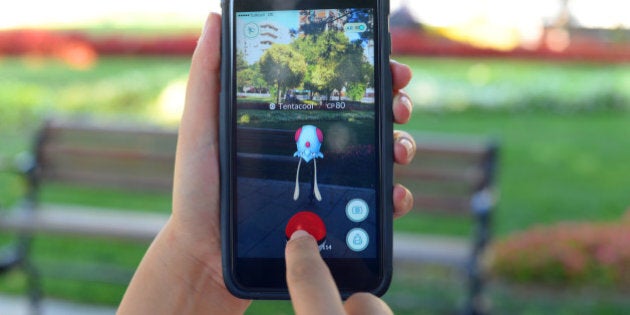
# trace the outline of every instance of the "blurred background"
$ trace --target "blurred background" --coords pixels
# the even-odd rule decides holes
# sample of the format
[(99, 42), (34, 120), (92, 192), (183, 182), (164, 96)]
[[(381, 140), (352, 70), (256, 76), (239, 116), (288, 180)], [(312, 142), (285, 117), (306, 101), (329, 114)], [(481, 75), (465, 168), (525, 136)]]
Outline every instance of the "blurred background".
[[(392, 0), (391, 28), (394, 59), (409, 64), (415, 76), (407, 88), (416, 109), (405, 130), (496, 138), (500, 144), (498, 183), (499, 203), (493, 218), (494, 241), (487, 259), (490, 276), (486, 297), (494, 314), (629, 314), (630, 302), (626, 297), (630, 288), (630, 187), (630, 3), (616, 0)], [(175, 129), (181, 114), (190, 57), (208, 11), (220, 11), (219, 1), (182, 0), (174, 2), (115, 0), (95, 2), (21, 0), (0, 11), (0, 161), (7, 161), (32, 147), (35, 133), (45, 119), (56, 117), (99, 123), (122, 120)], [(394, 282), (385, 298), (398, 314), (451, 314), (462, 305), (465, 295), (462, 271), (439, 265), (398, 264)], [(47, 236), (33, 241), (33, 261), (44, 266), (63, 259), (109, 261), (134, 268), (147, 248), (142, 245)], [(171, 196), (150, 193), (132, 194), (121, 191), (84, 191), (55, 185), (42, 188), (42, 201), (169, 213)], [(83, 304), (116, 307), (126, 286), (43, 277), (44, 296)], [(472, 232), (472, 219), (413, 213), (394, 224), (397, 232), (445, 235), (467, 239)], [(0, 171), (0, 207), (7, 209), (25, 194), (24, 180), (13, 174)], [(0, 275), (0, 296), (15, 297), (25, 294), (26, 280), (21, 271)], [(254, 302), (250, 314), (292, 314), (289, 302)], [(10, 243), (15, 235), (0, 231), (0, 245)]]

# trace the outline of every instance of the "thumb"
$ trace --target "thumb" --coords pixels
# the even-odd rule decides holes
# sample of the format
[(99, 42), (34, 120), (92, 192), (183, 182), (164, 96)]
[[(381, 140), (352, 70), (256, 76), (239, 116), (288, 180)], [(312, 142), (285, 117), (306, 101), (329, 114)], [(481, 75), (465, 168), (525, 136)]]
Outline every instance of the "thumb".
[(287, 280), (289, 291), (296, 315), (323, 314), (344, 314), (344, 310), (338, 289), (327, 266), (321, 257), (316, 241), (311, 235), (302, 230), (295, 231), (286, 246), (285, 255), (287, 270)]

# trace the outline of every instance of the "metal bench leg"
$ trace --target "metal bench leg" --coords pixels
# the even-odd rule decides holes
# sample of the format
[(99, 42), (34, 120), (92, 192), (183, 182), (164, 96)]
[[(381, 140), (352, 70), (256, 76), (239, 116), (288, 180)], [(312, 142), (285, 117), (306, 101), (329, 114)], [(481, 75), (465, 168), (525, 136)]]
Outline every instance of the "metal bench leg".
[(20, 267), (25, 273), (27, 277), (28, 296), (30, 307), (30, 314), (35, 315), (39, 315), (41, 312), (40, 305), (42, 294), (40, 278), (39, 273), (33, 264), (28, 260), (28, 255), (30, 247), (31, 237), (29, 236), (22, 236), (15, 243), (4, 248), (0, 254), (0, 275)]
[(30, 255), (32, 239), (32, 235), (21, 235), (19, 242), (20, 246), (19, 250), (21, 251), (22, 261), (21, 265), (27, 277), (27, 291), (30, 307), (30, 315), (37, 315), (41, 314), (41, 306), (42, 292), (40, 275), (37, 269), (30, 259)]
[(30, 307), (30, 315), (37, 315), (41, 314), (41, 302), (42, 296), (41, 281), (39, 273), (37, 269), (29, 262), (25, 265), (25, 270), (27, 275), (28, 291), (28, 295)]
[(468, 294), (465, 308), (464, 313), (466, 315), (487, 315), (488, 313), (486, 309), (484, 298), (482, 294), (484, 285), (483, 276), (480, 272), (479, 267), (476, 263), (473, 265), (469, 266), (468, 275)]
[(486, 246), (490, 239), (491, 212), (487, 212), (479, 213), (476, 214), (478, 220), (477, 225), (475, 243), (469, 260), (467, 274), (468, 272), (468, 292), (467, 299), (464, 311), (464, 314), (469, 315), (486, 315), (490, 313), (484, 299), (483, 292), (485, 284), (485, 277), (483, 269), (480, 265), (480, 260)]

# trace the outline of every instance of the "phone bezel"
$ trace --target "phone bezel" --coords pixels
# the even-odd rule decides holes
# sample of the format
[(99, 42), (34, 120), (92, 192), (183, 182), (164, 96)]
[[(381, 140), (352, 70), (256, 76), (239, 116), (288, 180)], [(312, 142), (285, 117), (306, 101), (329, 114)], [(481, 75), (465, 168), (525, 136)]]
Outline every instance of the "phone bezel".
[[(383, 295), (391, 282), (392, 264), (392, 175), (393, 171), (392, 128), (392, 93), (391, 72), (389, 67), (390, 39), (388, 28), (389, 2), (378, 0), (365, 1), (351, 0), (288, 1), (284, 0), (229, 0), (223, 2), (221, 83), (222, 81), (220, 114), (221, 178), (221, 206), (223, 269), (226, 287), (237, 297), (252, 299), (289, 299), (286, 283), (284, 259), (242, 259), (235, 256), (237, 226), (233, 207), (235, 190), (234, 185), (236, 156), (235, 141), (236, 125), (234, 121), (236, 106), (232, 105), (235, 100), (235, 87), (234, 62), (235, 48), (234, 19), (237, 11), (258, 11), (371, 7), (375, 9), (375, 70), (375, 93), (378, 100), (375, 105), (379, 109), (376, 113), (379, 152), (377, 197), (379, 209), (377, 220), (378, 242), (376, 259), (325, 259), (344, 298), (355, 292), (370, 292), (376, 295)], [(357, 272), (360, 268), (367, 272)]]

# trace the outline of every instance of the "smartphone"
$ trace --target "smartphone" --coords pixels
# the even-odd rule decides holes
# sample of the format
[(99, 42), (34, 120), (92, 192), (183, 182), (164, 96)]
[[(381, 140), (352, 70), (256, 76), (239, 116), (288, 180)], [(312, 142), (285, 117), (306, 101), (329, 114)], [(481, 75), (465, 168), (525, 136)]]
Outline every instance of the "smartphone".
[(320, 251), (344, 297), (356, 292), (369, 292), (381, 296), (390, 284), (392, 265), (392, 170), (393, 166), (392, 125), (392, 86), (389, 62), (390, 42), (388, 27), (389, 2), (381, 0), (224, 0), (223, 5), (222, 44), (222, 83), (220, 117), (222, 235), (224, 280), (227, 287), (235, 296), (251, 299), (285, 299), (289, 297), (286, 282), (284, 252), (289, 237), (297, 229), (305, 230), (317, 238)]

